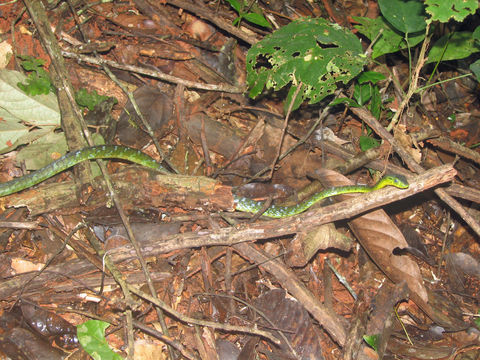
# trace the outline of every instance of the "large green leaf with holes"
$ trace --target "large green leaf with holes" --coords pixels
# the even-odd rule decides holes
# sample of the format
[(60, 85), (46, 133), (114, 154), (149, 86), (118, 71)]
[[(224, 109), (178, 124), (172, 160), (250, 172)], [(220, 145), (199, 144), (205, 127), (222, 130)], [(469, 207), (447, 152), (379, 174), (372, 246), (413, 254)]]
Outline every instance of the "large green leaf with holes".
[(448, 22), (451, 18), (459, 22), (463, 21), (467, 16), (475, 13), (479, 6), (478, 0), (426, 0), (425, 2), (426, 8), (426, 12), (431, 15), (431, 21), (438, 21), (443, 23)]
[(328, 23), (325, 19), (319, 18), (314, 19), (304, 18), (295, 21), (281, 28), (254, 45), (247, 54), (247, 81), (250, 88), (250, 96), (255, 99), (265, 88), (277, 91), (291, 84), (286, 104), (287, 107), (298, 86), (302, 85), (295, 102), (294, 109), (298, 107), (306, 99), (312, 104), (318, 102), (335, 91), (338, 83), (347, 83), (360, 73), (366, 61), (359, 39), (348, 30), (337, 25)]

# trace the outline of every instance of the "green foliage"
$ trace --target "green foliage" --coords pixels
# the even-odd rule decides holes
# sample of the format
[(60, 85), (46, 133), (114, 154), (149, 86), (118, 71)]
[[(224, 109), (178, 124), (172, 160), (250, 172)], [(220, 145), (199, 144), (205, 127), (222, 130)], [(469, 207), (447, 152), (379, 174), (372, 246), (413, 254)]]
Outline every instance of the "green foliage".
[[(355, 100), (358, 102), (359, 106), (367, 105), (367, 107), (374, 116), (378, 119), (380, 119), (381, 112), (383, 108), (382, 101), (379, 89), (376, 83), (385, 79), (384, 75), (380, 73), (372, 71), (364, 72), (357, 78), (357, 84), (355, 84), (354, 95)], [(370, 147), (376, 147), (375, 145)]]
[[(335, 24), (331, 24), (322, 18), (315, 19), (306, 18), (296, 20), (272, 33), (256, 44), (249, 50), (246, 61), (247, 79), (250, 97), (255, 98), (266, 89), (280, 90), (290, 84), (285, 109), (289, 106), (294, 96), (298, 92), (292, 107), (295, 111), (305, 99), (311, 104), (317, 103), (335, 91), (339, 83), (346, 84), (360, 73), (367, 60), (363, 54), (360, 42), (352, 33)], [(478, 7), (478, 1), (466, 0), (453, 2), (445, 0), (378, 0), (382, 15), (375, 19), (355, 17), (359, 24), (355, 27), (373, 42), (372, 58), (406, 49), (410, 49), (425, 40), (425, 30), (429, 22), (436, 21), (443, 22), (453, 19), (461, 21), (469, 14), (473, 14)], [(480, 28), (472, 32), (454, 32), (447, 36), (441, 37), (432, 47), (428, 55), (428, 62), (436, 62), (461, 59), (480, 51)], [(351, 106), (367, 106), (378, 119), (382, 108), (381, 99), (375, 79), (365, 81), (361, 79), (355, 87), (354, 99), (341, 99), (334, 103), (347, 103)], [(471, 69), (479, 78), (480, 72), (480, 60), (471, 65)], [(238, 11), (240, 5), (239, 0), (226, 0)]]
[(374, 138), (373, 138), (369, 136), (361, 135), (359, 138), (359, 144), (360, 148), (362, 151), (366, 151), (370, 149), (379, 147), (380, 146), (380, 142)]
[[(354, 17), (354, 20), (360, 24), (354, 27), (357, 29), (370, 40), (372, 41), (376, 40), (371, 56), (374, 59), (382, 55), (399, 51), (407, 48), (407, 43), (403, 34), (386, 21), (384, 17), (380, 16), (375, 19), (372, 19), (364, 17)], [(413, 35), (409, 35), (408, 40), (408, 45), (412, 47), (423, 41), (425, 37), (425, 33), (421, 33)], [(375, 38), (381, 33), (381, 36), (377, 39)]]
[(358, 103), (358, 102), (352, 99), (348, 98), (343, 98), (343, 97), (341, 98), (337, 98), (332, 101), (329, 105), (330, 106), (335, 106), (339, 104), (345, 104), (350, 107), (361, 107)]
[(452, 114), (448, 116), (447, 115), (447, 120), (451, 122), (453, 126), (455, 124), (456, 120), (456, 114), (454, 113)]
[(360, 107), (365, 105), (371, 98), (372, 97), (373, 89), (370, 83), (365, 84), (361, 85), (357, 83), (354, 88), (354, 99), (356, 100)]
[(466, 58), (472, 54), (480, 51), (480, 47), (473, 37), (473, 33), (469, 32), (455, 32), (448, 35), (445, 35), (435, 42), (428, 55), (427, 63), (460, 59)]
[[(383, 17), (372, 20), (367, 18), (355, 18), (360, 24), (355, 27), (372, 41), (376, 39), (378, 32), (383, 31), (382, 35), (373, 46), (372, 58), (398, 51), (407, 47), (413, 47), (423, 40), (425, 34), (415, 34), (411, 37), (411, 33), (425, 29), (427, 22), (436, 21), (445, 22), (451, 19), (462, 21), (467, 15), (475, 13), (478, 8), (478, 1), (466, 0), (453, 2), (449, 0), (426, 0), (424, 5), (420, 0), (378, 0)], [(473, 32), (455, 32), (443, 36), (435, 42), (428, 54), (427, 63), (461, 59), (480, 51), (478, 41), (480, 37), (480, 29), (478, 28)], [(480, 62), (471, 65), (471, 70), (479, 77)], [(424, 18), (425, 13), (431, 16), (428, 20)]]
[[(338, 104), (343, 103), (351, 107), (359, 107), (366, 106), (375, 117), (379, 119), (383, 108), (380, 94), (378, 86), (374, 84), (385, 79), (384, 75), (380, 73), (371, 71), (367, 71), (358, 76), (357, 81), (354, 87), (353, 99), (345, 98), (338, 98), (331, 102), (330, 106), (334, 106)], [(362, 151), (363, 151), (380, 146), (380, 142), (371, 136), (373, 132), (367, 125), (366, 130), (366, 135), (361, 135), (359, 138), (359, 145)]]
[(357, 81), (354, 87), (353, 99), (343, 98), (339, 98), (333, 101), (330, 105), (333, 106), (342, 103), (344, 103), (352, 107), (361, 107), (367, 105), (367, 107), (374, 116), (378, 119), (380, 118), (381, 110), (383, 109), (381, 97), (378, 86), (374, 84), (385, 79), (384, 75), (380, 73), (371, 71), (367, 71), (362, 73), (357, 79)]
[[(382, 107), (381, 97), (378, 86), (374, 83), (385, 79), (384, 74), (371, 71), (369, 72), (364, 72), (358, 77), (353, 96), (357, 102), (359, 107), (367, 105), (366, 106), (377, 119), (380, 119)], [(373, 130), (366, 126), (366, 135), (359, 136), (359, 145), (361, 150), (364, 151), (381, 146), (380, 142), (372, 137)]]
[(369, 87), (371, 87), (371, 95), (370, 104), (368, 105), (368, 109), (369, 109), (373, 116), (379, 120), (381, 115), (381, 112), (383, 108), (382, 101), (380, 93), (378, 86), (368, 84)]
[(472, 34), (473, 39), (478, 43), (480, 40), (480, 26), (477, 26), (477, 27)]
[(479, 329), (480, 329), (480, 310), (477, 311), (479, 312), (477, 312), (479, 316), (474, 319), (474, 322)]
[(426, 12), (431, 16), (430, 21), (438, 21), (442, 23), (445, 23), (452, 19), (459, 22), (463, 21), (468, 15), (475, 13), (478, 7), (478, 0), (464, 0), (460, 1), (444, 0), (425, 0)]
[(477, 60), (477, 61), (470, 65), (470, 70), (473, 72), (477, 79), (478, 80), (480, 81), (480, 60)]
[(366, 61), (361, 44), (357, 37), (347, 30), (335, 24), (328, 23), (325, 19), (319, 18), (314, 19), (304, 18), (295, 21), (281, 28), (254, 45), (248, 52), (246, 61), (247, 75), (247, 82), (250, 88), (249, 95), (253, 98), (257, 97), (265, 88), (277, 91), (292, 83), (287, 97), (286, 108), (290, 102), (297, 88), (301, 87), (292, 109), (298, 108), (303, 101), (309, 99), (310, 104), (317, 103), (337, 89), (337, 83), (341, 82), (345, 84), (360, 73)]
[(416, 33), (422, 31), (426, 28), (425, 13), (423, 3), (417, 0), (379, 0), (378, 2), (383, 16), (385, 17), (390, 24), (398, 30), (406, 34)]
[[(77, 93), (76, 92), (75, 99), (78, 105), (88, 108), (90, 111), (94, 110), (95, 106), (104, 101), (108, 100), (110, 98), (107, 96), (99, 95), (96, 90), (91, 91), (93, 92), (88, 92), (85, 88), (81, 88)], [(115, 98), (115, 103), (119, 102)]]
[(374, 84), (387, 78), (383, 74), (373, 71), (366, 71), (364, 72), (363, 72), (358, 76), (357, 81), (359, 84), (363, 84), (369, 82), (373, 83)]
[(363, 338), (367, 344), (373, 348), (376, 352), (378, 349), (378, 344), (380, 336), (380, 335), (376, 334), (378, 335), (364, 335)]
[(242, 19), (244, 19), (254, 24), (271, 29), (272, 27), (271, 25), (265, 18), (261, 13), (253, 12), (245, 12), (246, 5), (243, 1), (241, 2), (237, 0), (226, 0), (239, 15), (233, 22), (233, 25), (236, 25), (240, 23)]
[(50, 92), (54, 92), (55, 90), (51, 82), (48, 72), (43, 68), (45, 61), (41, 59), (37, 59), (31, 56), (27, 55), (17, 55), (23, 61), (20, 61), (20, 65), (28, 72), (30, 72), (27, 78), (24, 83), (19, 82), (17, 85), (19, 88), (27, 94), (32, 96), (42, 94), (47, 94)]
[(60, 114), (56, 96), (52, 93), (45, 95), (30, 96), (20, 89), (17, 84), (26, 82), (27, 77), (18, 71), (4, 69), (0, 69), (0, 119), (0, 153), (10, 151), (21, 145), (28, 145), (54, 132), (60, 125)]
[(84, 323), (77, 326), (77, 336), (82, 347), (94, 360), (120, 360), (123, 358), (113, 351), (109, 346), (105, 338), (105, 330), (110, 324), (106, 322), (95, 320), (89, 320)]
[[(477, 79), (478, 80), (480, 81), (480, 60), (477, 60), (477, 61), (470, 65), (470, 70), (473, 72)], [(478, 26), (474, 31), (472, 34), (472, 36), (475, 42), (475, 44), (477, 47), (480, 43), (480, 26)]]

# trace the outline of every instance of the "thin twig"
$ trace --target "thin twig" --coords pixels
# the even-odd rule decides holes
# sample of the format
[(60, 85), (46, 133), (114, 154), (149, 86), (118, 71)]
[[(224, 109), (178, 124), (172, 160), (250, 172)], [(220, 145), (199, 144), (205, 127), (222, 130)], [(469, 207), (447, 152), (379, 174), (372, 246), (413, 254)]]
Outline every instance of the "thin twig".
[(14, 304), (19, 300), (20, 300), (22, 295), (28, 287), (29, 284), (31, 283), (37, 278), (47, 269), (54, 259), (62, 253), (67, 246), (69, 241), (73, 236), (76, 232), (85, 226), (84, 224), (79, 224), (73, 229), (72, 229), (65, 239), (62, 245), (46, 262), (42, 268), (29, 279), (25, 283), (22, 287), (21, 291), (18, 295), (17, 299)]
[(171, 83), (177, 84), (181, 84), (188, 88), (200, 89), (201, 90), (217, 91), (231, 93), (242, 93), (246, 90), (241, 86), (234, 86), (223, 84), (205, 84), (187, 80), (163, 73), (157, 70), (153, 70), (148, 68), (131, 65), (120, 64), (114, 61), (105, 59), (101, 59), (68, 51), (62, 50), (62, 54), (64, 57), (71, 58), (88, 63), (99, 65), (105, 64), (111, 67), (127, 71), (145, 75)]
[[(242, 299), (232, 295), (212, 293), (203, 293), (198, 295), (216, 297), (221, 297), (234, 300), (244, 305), (249, 308), (251, 308), (254, 313), (260, 315), (269, 325), (272, 329), (277, 328), (275, 324), (266, 314), (257, 307), (253, 305)], [(277, 330), (280, 336), (295, 357), (299, 357), (298, 356), (291, 342), (285, 335), (282, 330)]]
[(250, 45), (254, 45), (258, 40), (254, 37), (249, 35), (240, 29), (238, 29), (230, 23), (222, 19), (222, 17), (218, 16), (208, 8), (203, 6), (198, 6), (199, 2), (196, 3), (196, 4), (190, 1), (178, 0), (167, 0), (166, 2), (177, 7), (188, 11), (202, 18), (206, 19), (214, 24), (220, 28), (244, 41)]
[(422, 69), (427, 59), (425, 58), (426, 53), (430, 40), (430, 38), (428, 34), (429, 30), (430, 24), (428, 23), (425, 31), (426, 35), (421, 48), (419, 56), (414, 73), (410, 82), (408, 91), (398, 109), (387, 128), (387, 131), (390, 132), (398, 121), (405, 108), (408, 104), (411, 98), (416, 92), (421, 69)]
[[(335, 98), (324, 108), (319, 117), (304, 136), (282, 154), (278, 157), (278, 161), (282, 160), (296, 149), (307, 141), (311, 135), (315, 130), (328, 115), (331, 110), (330, 104), (337, 99), (340, 93), (338, 89), (335, 93)], [(273, 167), (272, 166), (268, 166), (259, 171), (255, 175), (250, 178), (251, 181), (256, 179), (268, 171), (272, 171)], [(281, 148), (281, 145), (278, 146)]]
[(280, 344), (280, 341), (272, 335), (270, 332), (259, 330), (253, 327), (251, 328), (240, 326), (236, 326), (228, 324), (222, 324), (215, 322), (202, 320), (189, 317), (182, 314), (169, 306), (158, 298), (154, 298), (146, 293), (135, 287), (129, 284), (129, 288), (131, 292), (144, 299), (161, 308), (172, 316), (185, 323), (190, 324), (195, 324), (197, 325), (211, 327), (215, 329), (220, 329), (226, 331), (240, 332), (242, 333), (251, 334), (263, 337), (271, 341), (275, 344)]
[(288, 109), (286, 114), (281, 132), (281, 134), (280, 138), (278, 142), (277, 150), (274, 159), (272, 160), (272, 164), (270, 167), (270, 173), (268, 177), (270, 179), (272, 178), (274, 169), (275, 169), (275, 165), (279, 159), (280, 154), (287, 128), (288, 125), (288, 121), (290, 116), (297, 97), (303, 86), (303, 82), (300, 82), (297, 86), (297, 87), (293, 95), (289, 104)]
[(135, 111), (135, 112), (140, 119), (147, 132), (149, 136), (152, 140), (155, 145), (157, 151), (161, 157), (162, 161), (166, 162), (171, 169), (176, 173), (178, 172), (172, 163), (168, 159), (162, 151), (159, 143), (150, 124), (147, 120), (143, 115), (133, 95), (118, 79), (111, 71), (108, 66), (104, 63), (102, 63), (102, 67), (109, 77), (116, 85), (120, 87), (127, 96)]
[(199, 359), (195, 355), (191, 353), (180, 343), (176, 340), (170, 337), (166, 336), (160, 332), (150, 327), (139, 322), (134, 320), (133, 322), (133, 326), (152, 336), (157, 338), (168, 345), (173, 347), (181, 353), (185, 358), (194, 360)]

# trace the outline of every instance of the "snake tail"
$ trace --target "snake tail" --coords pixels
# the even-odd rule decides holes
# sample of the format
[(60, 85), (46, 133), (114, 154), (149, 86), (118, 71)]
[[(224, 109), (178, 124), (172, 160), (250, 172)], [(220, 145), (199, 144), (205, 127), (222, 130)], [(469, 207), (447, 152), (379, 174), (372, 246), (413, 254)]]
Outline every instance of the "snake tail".
[(113, 145), (102, 145), (85, 148), (68, 153), (50, 164), (38, 170), (16, 179), (0, 184), (0, 197), (15, 193), (37, 184), (83, 161), (97, 159), (122, 159), (153, 169), (160, 171), (167, 172), (165, 168), (152, 158), (140, 151), (129, 147)]

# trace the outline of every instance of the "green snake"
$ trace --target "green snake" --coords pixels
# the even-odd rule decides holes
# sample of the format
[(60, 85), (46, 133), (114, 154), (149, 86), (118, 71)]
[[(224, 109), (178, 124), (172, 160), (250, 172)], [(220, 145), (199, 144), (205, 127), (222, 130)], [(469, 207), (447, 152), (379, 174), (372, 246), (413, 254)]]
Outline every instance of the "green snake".
[[(101, 145), (86, 148), (68, 153), (50, 164), (38, 170), (16, 179), (0, 184), (0, 197), (6, 196), (28, 188), (37, 184), (83, 161), (97, 159), (122, 159), (156, 170), (163, 172), (169, 172), (164, 167), (152, 158), (144, 153), (138, 150), (123, 146), (111, 145)], [(384, 187), (389, 185), (404, 189), (410, 187), (405, 177), (398, 175), (387, 175), (374, 185), (370, 187), (361, 185), (341, 186), (330, 188), (317, 193), (310, 198), (298, 204), (291, 206), (281, 206), (271, 205), (262, 215), (274, 218), (283, 218), (299, 214), (306, 210), (319, 201), (332, 196), (349, 193), (361, 193), (370, 192)], [(237, 210), (245, 212), (257, 213), (263, 208), (264, 202), (234, 195), (234, 202)]]
[(101, 145), (86, 148), (68, 153), (46, 166), (38, 170), (16, 179), (4, 183), (0, 183), (0, 197), (12, 194), (33, 186), (79, 163), (87, 160), (100, 159), (121, 159), (130, 161), (144, 166), (150, 168), (164, 172), (168, 172), (165, 168), (152, 158), (141, 151), (127, 147), (114, 145)]
[[(398, 188), (405, 189), (409, 187), (408, 181), (404, 176), (398, 175), (386, 175), (373, 186), (357, 185), (351, 185), (334, 187), (323, 190), (314, 194), (313, 196), (298, 204), (290, 206), (280, 206), (272, 205), (265, 210), (261, 215), (273, 218), (283, 218), (299, 214), (308, 209), (316, 203), (325, 198), (342, 194), (353, 193), (365, 193), (380, 189), (386, 186), (393, 186)], [(236, 210), (247, 212), (256, 213), (260, 211), (264, 208), (264, 201), (257, 201), (244, 197), (234, 197), (234, 201), (236, 205)]]

